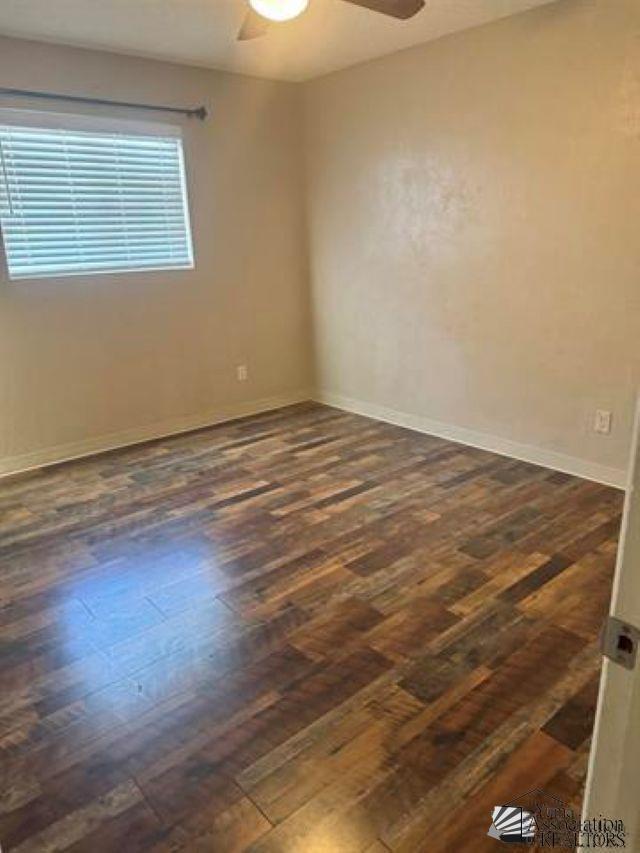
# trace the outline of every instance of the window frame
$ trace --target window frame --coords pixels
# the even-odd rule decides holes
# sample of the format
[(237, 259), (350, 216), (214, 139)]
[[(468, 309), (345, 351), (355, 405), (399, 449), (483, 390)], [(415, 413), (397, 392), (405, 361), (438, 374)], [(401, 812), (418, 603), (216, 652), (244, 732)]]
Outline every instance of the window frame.
[(13, 284), (17, 284), (48, 280), (63, 280), (74, 278), (101, 276), (129, 276), (135, 274), (161, 273), (172, 274), (193, 272), (196, 268), (196, 260), (190, 199), (192, 190), (187, 163), (187, 143), (182, 125), (177, 123), (163, 123), (119, 118), (95, 114), (83, 114), (1, 107), (0, 112), (0, 126), (14, 126), (32, 129), (74, 131), (99, 135), (119, 134), (127, 136), (174, 138), (179, 141), (178, 152), (183, 214), (189, 258), (188, 264), (177, 266), (154, 266), (109, 269), (58, 271), (28, 275), (11, 276), (2, 225), (0, 220), (0, 274)]

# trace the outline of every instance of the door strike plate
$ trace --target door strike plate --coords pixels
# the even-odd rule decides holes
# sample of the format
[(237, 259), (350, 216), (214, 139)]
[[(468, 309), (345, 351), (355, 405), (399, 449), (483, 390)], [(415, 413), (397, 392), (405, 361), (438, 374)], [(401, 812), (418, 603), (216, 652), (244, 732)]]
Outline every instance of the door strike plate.
[(628, 622), (613, 616), (609, 616), (604, 628), (602, 644), (602, 653), (611, 660), (630, 670), (635, 667), (640, 639), (640, 630), (633, 626)]

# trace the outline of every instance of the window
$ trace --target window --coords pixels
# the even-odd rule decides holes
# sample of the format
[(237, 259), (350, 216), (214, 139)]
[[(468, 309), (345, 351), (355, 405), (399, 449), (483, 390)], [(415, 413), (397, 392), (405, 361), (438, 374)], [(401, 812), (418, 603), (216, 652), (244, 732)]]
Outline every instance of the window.
[(0, 114), (0, 222), (10, 279), (17, 279), (94, 273), (193, 268), (193, 260), (182, 145), (180, 137), (23, 126), (4, 123)]

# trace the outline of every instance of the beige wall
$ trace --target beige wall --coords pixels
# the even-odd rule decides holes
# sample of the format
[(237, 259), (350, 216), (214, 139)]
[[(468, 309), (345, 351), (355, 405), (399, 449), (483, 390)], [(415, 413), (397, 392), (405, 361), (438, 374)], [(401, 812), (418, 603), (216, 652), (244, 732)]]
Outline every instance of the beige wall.
[[(559, 3), (362, 65), (308, 84), (305, 88), (312, 293), (320, 389), (332, 399), (411, 414), (413, 424), (443, 422), (453, 433), (472, 440), (493, 437), (485, 444), (548, 460), (606, 477), (626, 465), (635, 385), (640, 377), (640, 8), (637, 0), (564, 0)], [(591, 423), (596, 407), (614, 411), (614, 430), (609, 437), (593, 434)]]
[[(184, 123), (197, 265), (194, 272), (100, 276), (17, 283), (0, 280), (0, 471), (214, 420), (303, 395), (315, 376), (321, 393), (333, 401), (596, 477), (619, 479), (626, 462), (634, 391), (640, 373), (640, 5), (635, 0), (565, 0), (545, 7), (347, 70), (301, 86), (68, 48), (0, 38), (0, 80), (3, 86), (51, 89), (106, 97), (211, 106), (213, 116), (206, 124)], [(602, 437), (590, 429), (596, 407), (614, 411), (613, 433)], [(235, 366), (249, 364), (250, 382), (236, 382)]]
[[(194, 272), (91, 276), (14, 283), (0, 279), (0, 471), (85, 449), (133, 439), (254, 408), (255, 401), (295, 397), (311, 384), (299, 126), (299, 89), (293, 84), (267, 82), (227, 74), (101, 53), (0, 38), (0, 85), (133, 100), (211, 106), (210, 121), (184, 123), (196, 265)], [(241, 363), (249, 364), (249, 382), (238, 384), (234, 367)]]

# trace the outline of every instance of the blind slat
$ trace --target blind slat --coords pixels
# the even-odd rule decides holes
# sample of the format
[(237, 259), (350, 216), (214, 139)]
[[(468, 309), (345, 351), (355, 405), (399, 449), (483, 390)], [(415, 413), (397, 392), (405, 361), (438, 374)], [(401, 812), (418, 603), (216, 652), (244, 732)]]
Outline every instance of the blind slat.
[[(76, 243), (79, 237), (85, 243), (100, 241), (112, 241), (121, 242), (126, 233), (122, 230), (109, 229), (101, 231), (88, 232), (84, 231), (80, 233), (71, 235), (56, 233), (39, 233), (35, 236), (14, 234), (11, 241), (12, 245), (16, 247), (34, 245), (41, 245), (62, 246), (66, 244)], [(135, 240), (160, 239), (171, 239), (172, 235), (183, 239), (183, 234), (180, 228), (166, 229), (155, 228), (137, 232)]]
[(0, 220), (11, 279), (20, 278), (113, 271), (191, 268), (193, 264), (181, 139), (0, 126), (0, 139), (4, 168), (0, 181)]

